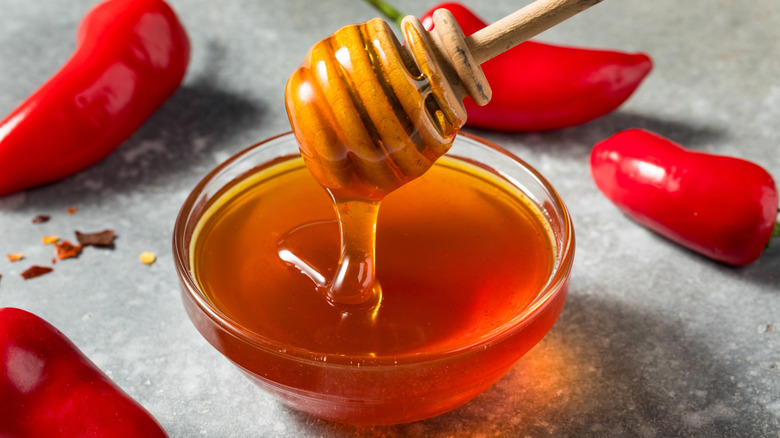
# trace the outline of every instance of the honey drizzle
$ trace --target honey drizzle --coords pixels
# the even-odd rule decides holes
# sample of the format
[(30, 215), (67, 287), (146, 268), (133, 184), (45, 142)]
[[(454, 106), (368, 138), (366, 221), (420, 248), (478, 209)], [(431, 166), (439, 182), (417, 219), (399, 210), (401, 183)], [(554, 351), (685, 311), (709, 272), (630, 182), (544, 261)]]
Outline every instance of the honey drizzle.
[(341, 245), (340, 256), (336, 272), (327, 290), (327, 298), (332, 304), (349, 306), (355, 309), (376, 309), (381, 301), (381, 289), (377, 283), (375, 274), (376, 256), (376, 227), (380, 202), (355, 199), (349, 200), (341, 200), (332, 195), (338, 218), (341, 236)]
[(313, 281), (331, 304), (348, 312), (356, 308), (377, 310), (381, 299), (381, 289), (375, 281), (375, 232), (379, 204), (386, 195), (426, 172), (450, 147), (459, 128), (465, 120), (465, 112), (457, 95), (446, 82), (444, 71), (431, 54), (431, 44), (419, 23), (403, 25), (408, 46), (403, 47), (383, 20), (376, 19), (360, 25), (346, 26), (313, 47), (303, 64), (289, 79), (285, 93), (288, 114), (304, 160), (315, 178), (330, 194), (338, 215), (341, 234), (341, 252), (335, 276), (322, 285), (323, 273), (290, 253), (284, 255)]

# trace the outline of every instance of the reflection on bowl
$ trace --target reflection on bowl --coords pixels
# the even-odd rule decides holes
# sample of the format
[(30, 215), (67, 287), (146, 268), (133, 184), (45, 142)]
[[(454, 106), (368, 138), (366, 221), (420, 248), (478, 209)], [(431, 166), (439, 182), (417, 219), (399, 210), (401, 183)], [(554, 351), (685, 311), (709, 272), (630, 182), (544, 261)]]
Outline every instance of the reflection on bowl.
[[(427, 174), (387, 198), (382, 206), (377, 234), (377, 276), (385, 295), (377, 313), (369, 317), (340, 312), (307, 288), (315, 276), (290, 265), (291, 254), (298, 250), (314, 267), (337, 255), (338, 227), (326, 216), (332, 213), (327, 196), (317, 185), (309, 195), (319, 200), (286, 210), (277, 208), (279, 215), (290, 214), (303, 225), (297, 239), (289, 237), (290, 229), (273, 229), (278, 220), (259, 215), (259, 203), (300, 195), (276, 180), (291, 177), (310, 178), (304, 169), (293, 134), (284, 134), (250, 147), (217, 167), (198, 184), (182, 207), (174, 229), (173, 250), (184, 306), (194, 325), (208, 342), (240, 368), (252, 381), (294, 409), (334, 421), (365, 424), (393, 424), (419, 420), (444, 413), (468, 401), (499, 379), (550, 330), (564, 305), (573, 258), (575, 238), (569, 213), (550, 183), (528, 165), (494, 145), (473, 136), (460, 134), (450, 153)], [(463, 205), (430, 188), (473, 189), (437, 180), (458, 174), (456, 180), (474, 178), (474, 195)], [(524, 221), (538, 222), (540, 232), (516, 235), (508, 205), (527, 212)], [(496, 236), (467, 226), (470, 216), (484, 221), (509, 220)], [(434, 293), (441, 282), (434, 269), (428, 278), (420, 265), (450, 267), (450, 282)], [(246, 267), (241, 258), (255, 250), (264, 252), (265, 261)], [(210, 242), (230, 242), (224, 255), (201, 249)], [(272, 190), (243, 207), (238, 201), (268, 187)], [(405, 257), (381, 257), (394, 247), (410, 247)], [(253, 238), (230, 241), (230, 233), (245, 227)], [(284, 257), (269, 248), (284, 235)], [(245, 223), (233, 221), (230, 213), (247, 210)], [(325, 250), (309, 250), (307, 244), (322, 239)], [(436, 293), (454, 298), (438, 301), (428, 295)], [(413, 203), (421, 217), (404, 212)], [(221, 272), (237, 283), (221, 283)], [(446, 246), (440, 254), (430, 251)]]

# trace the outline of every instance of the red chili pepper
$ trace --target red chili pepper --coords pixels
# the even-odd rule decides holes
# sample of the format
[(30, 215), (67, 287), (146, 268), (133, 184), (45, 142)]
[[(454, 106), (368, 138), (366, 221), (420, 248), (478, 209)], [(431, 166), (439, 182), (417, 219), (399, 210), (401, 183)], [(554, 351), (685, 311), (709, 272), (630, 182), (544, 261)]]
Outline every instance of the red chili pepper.
[(67, 63), (46, 83), (0, 123), (0, 196), (72, 175), (104, 158), (136, 130), (178, 87), (185, 73), (189, 58), (189, 40), (183, 27), (170, 7), (162, 0), (109, 0), (93, 8), (81, 22), (77, 35), (77, 49)]
[(664, 137), (639, 129), (631, 129), (619, 133), (595, 145), (590, 158), (591, 171), (597, 187), (627, 215), (639, 223), (684, 246), (721, 262), (738, 266), (750, 264), (759, 257), (773, 235), (780, 235), (780, 223), (776, 223), (778, 211), (778, 191), (772, 176), (763, 168), (746, 160), (688, 150)]
[(3, 307), (0, 311), (0, 411), (0, 437), (108, 437), (143, 438), (166, 437), (165, 432), (152, 416), (105, 375), (68, 339), (53, 326), (37, 316), (23, 310)]
[[(632, 54), (614, 51), (588, 49), (560, 46), (531, 41), (527, 41), (481, 65), (493, 92), (492, 99), (486, 106), (478, 106), (467, 98), (465, 104), (468, 116), (466, 123), (469, 126), (509, 131), (536, 131), (557, 129), (581, 124), (611, 112), (627, 100), (652, 69), (652, 61), (645, 53)], [(487, 24), (460, 3), (443, 3), (425, 13), (420, 19), (427, 30), (433, 27), (432, 14), (436, 9), (443, 8), (451, 11), (466, 36), (484, 28)]]

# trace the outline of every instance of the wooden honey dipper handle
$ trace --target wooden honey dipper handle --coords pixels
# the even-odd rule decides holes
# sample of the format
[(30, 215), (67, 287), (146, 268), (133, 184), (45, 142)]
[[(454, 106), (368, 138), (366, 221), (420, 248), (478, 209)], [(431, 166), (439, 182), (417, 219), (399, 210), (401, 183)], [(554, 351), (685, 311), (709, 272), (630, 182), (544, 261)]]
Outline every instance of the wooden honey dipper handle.
[(466, 38), (451, 13), (443, 8), (434, 12), (433, 17), (435, 27), (431, 34), (432, 39), (438, 53), (439, 61), (450, 66), (447, 78), (455, 90), (459, 90), (472, 97), (477, 104), (484, 105), (490, 100), (491, 94), (489, 86), (479, 65), (532, 37), (602, 1), (603, 0), (538, 0), (488, 26)]
[(481, 64), (505, 51), (569, 18), (602, 1), (603, 0), (538, 0), (492, 24), (478, 31), (465, 39), (467, 45), (477, 63)]

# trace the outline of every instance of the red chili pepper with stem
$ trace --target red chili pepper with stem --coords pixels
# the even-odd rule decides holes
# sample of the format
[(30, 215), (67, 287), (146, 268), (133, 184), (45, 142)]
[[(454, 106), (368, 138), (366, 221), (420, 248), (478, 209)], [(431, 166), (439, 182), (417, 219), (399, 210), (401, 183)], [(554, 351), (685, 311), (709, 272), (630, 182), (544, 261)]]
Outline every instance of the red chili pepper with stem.
[(780, 235), (780, 225), (777, 221), (778, 209), (778, 191), (772, 176), (762, 167), (742, 159), (688, 150), (668, 139), (640, 129), (631, 129), (619, 133), (595, 145), (590, 158), (592, 176), (598, 188), (629, 217), (656, 232), (692, 250), (724, 263), (741, 266), (754, 262), (761, 254), (771, 238)]
[[(633, 54), (615, 51), (588, 49), (555, 45), (532, 41), (527, 41), (481, 65), (493, 92), (492, 100), (485, 106), (477, 106), (469, 97), (465, 101), (468, 126), (508, 131), (538, 131), (558, 129), (578, 125), (607, 114), (614, 110), (629, 98), (652, 69), (652, 60), (644, 53)], [(469, 35), (485, 27), (486, 23), (463, 5), (456, 3), (442, 3), (426, 12), (420, 19), (429, 31), (433, 26), (432, 15), (436, 9), (445, 8), (453, 14), (465, 35)], [(367, 0), (394, 21), (399, 22), (403, 15), (381, 0)]]
[(0, 415), (0, 436), (20, 438), (29, 437), (96, 437), (151, 438), (167, 436), (157, 421), (139, 404), (131, 398), (94, 365), (74, 344), (52, 325), (32, 313), (14, 308), (1, 308), (0, 313)]
[(173, 11), (163, 0), (107, 0), (90, 11), (81, 22), (77, 34), (77, 49), (65, 65), (46, 83), (0, 123), (0, 196), (63, 178), (78, 172), (104, 158), (127, 138), (177, 89), (183, 78), (189, 61), (190, 46), (186, 32)]

